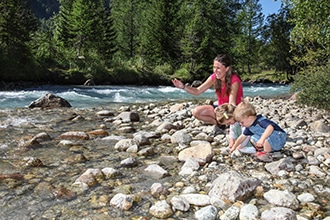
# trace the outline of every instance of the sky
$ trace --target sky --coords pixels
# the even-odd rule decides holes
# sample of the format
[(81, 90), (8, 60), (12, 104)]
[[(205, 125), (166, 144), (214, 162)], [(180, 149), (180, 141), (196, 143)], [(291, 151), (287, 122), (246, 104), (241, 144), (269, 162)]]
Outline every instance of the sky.
[(266, 17), (271, 14), (276, 13), (277, 13), (280, 8), (281, 4), (281, 0), (273, 1), (275, 0), (259, 0), (259, 2), (262, 6), (263, 10), (262, 11), (265, 16)]

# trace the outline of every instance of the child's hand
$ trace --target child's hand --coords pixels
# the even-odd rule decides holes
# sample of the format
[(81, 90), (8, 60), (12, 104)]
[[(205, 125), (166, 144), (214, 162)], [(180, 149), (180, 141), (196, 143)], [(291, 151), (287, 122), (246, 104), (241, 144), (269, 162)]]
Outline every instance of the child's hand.
[(230, 139), (229, 142), (229, 148), (232, 148), (235, 142), (235, 140), (234, 139)]
[(263, 141), (259, 140), (256, 144), (256, 146), (254, 147), (256, 147), (258, 151), (262, 151), (263, 149)]
[(230, 153), (231, 153), (237, 149), (233, 146), (230, 148)]

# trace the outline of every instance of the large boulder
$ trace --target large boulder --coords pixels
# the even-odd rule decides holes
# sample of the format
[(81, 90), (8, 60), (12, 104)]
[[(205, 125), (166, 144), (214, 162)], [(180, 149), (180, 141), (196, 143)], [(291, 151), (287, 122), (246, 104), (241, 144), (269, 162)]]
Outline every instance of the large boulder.
[(72, 107), (68, 101), (60, 97), (50, 93), (47, 93), (47, 94), (40, 98), (32, 102), (28, 107), (30, 108), (34, 108), (39, 107), (43, 109), (59, 108), (64, 107)]

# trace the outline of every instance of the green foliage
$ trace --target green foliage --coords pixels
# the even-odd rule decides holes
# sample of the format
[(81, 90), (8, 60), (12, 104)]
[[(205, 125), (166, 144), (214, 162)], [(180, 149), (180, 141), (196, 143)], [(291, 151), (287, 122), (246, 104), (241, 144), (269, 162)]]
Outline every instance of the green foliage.
[(296, 76), (294, 83), (291, 84), (291, 92), (298, 92), (298, 103), (305, 104), (309, 106), (313, 106), (324, 109), (330, 109), (330, 66), (329, 64), (326, 66), (316, 67), (312, 67), (308, 69), (302, 74)]
[(293, 25), (288, 21), (290, 18), (288, 5), (287, 7), (282, 7), (278, 14), (273, 14), (267, 18), (267, 24), (265, 27), (264, 35), (265, 39), (270, 39), (267, 42), (267, 46), (265, 50), (269, 49), (268, 53), (263, 52), (263, 54), (273, 54), (270, 56), (264, 57), (264, 59), (268, 65), (273, 66), (276, 71), (289, 73), (293, 72), (293, 66), (291, 63), (294, 54), (290, 50), (290, 33), (293, 27)]
[(328, 0), (309, 1), (305, 0), (291, 0), (293, 7), (291, 11), (293, 17), (289, 20), (295, 25), (291, 33), (291, 37), (293, 42), (291, 49), (295, 51), (297, 55), (294, 60), (296, 65), (304, 66), (307, 65), (314, 65), (312, 66), (325, 65), (329, 61), (330, 47), (330, 24), (329, 20), (330, 14), (330, 5)]
[(156, 74), (163, 75), (172, 75), (174, 73), (173, 68), (170, 64), (166, 63), (162, 64), (164, 65), (159, 65), (155, 67), (153, 72)]
[[(25, 1), (15, 0), (0, 1), (0, 49), (1, 53), (0, 66), (1, 71), (0, 80), (10, 80), (15, 81), (28, 79), (32, 76), (34, 71), (38, 74), (38, 69), (32, 56), (27, 43), (29, 42), (31, 33), (35, 30), (37, 26), (36, 19), (29, 9)], [(34, 78), (38, 79), (37, 74)]]
[(173, 79), (176, 78), (182, 80), (184, 82), (188, 82), (190, 78), (190, 76), (189, 72), (186, 68), (182, 68), (177, 70), (176, 70), (174, 74), (171, 78)]

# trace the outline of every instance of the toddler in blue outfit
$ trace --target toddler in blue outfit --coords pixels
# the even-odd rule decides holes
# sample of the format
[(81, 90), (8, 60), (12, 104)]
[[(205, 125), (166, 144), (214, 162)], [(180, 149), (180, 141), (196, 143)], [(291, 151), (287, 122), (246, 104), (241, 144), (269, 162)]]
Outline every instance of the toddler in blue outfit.
[(230, 150), (233, 151), (248, 137), (250, 137), (250, 140), (258, 152), (257, 153), (258, 155), (262, 155), (266, 153), (277, 151), (281, 150), (284, 146), (286, 142), (286, 138), (287, 134), (279, 125), (272, 121), (261, 115), (257, 115), (255, 109), (253, 105), (249, 103), (242, 102), (235, 108), (234, 115), (235, 121), (238, 121), (245, 129)]

